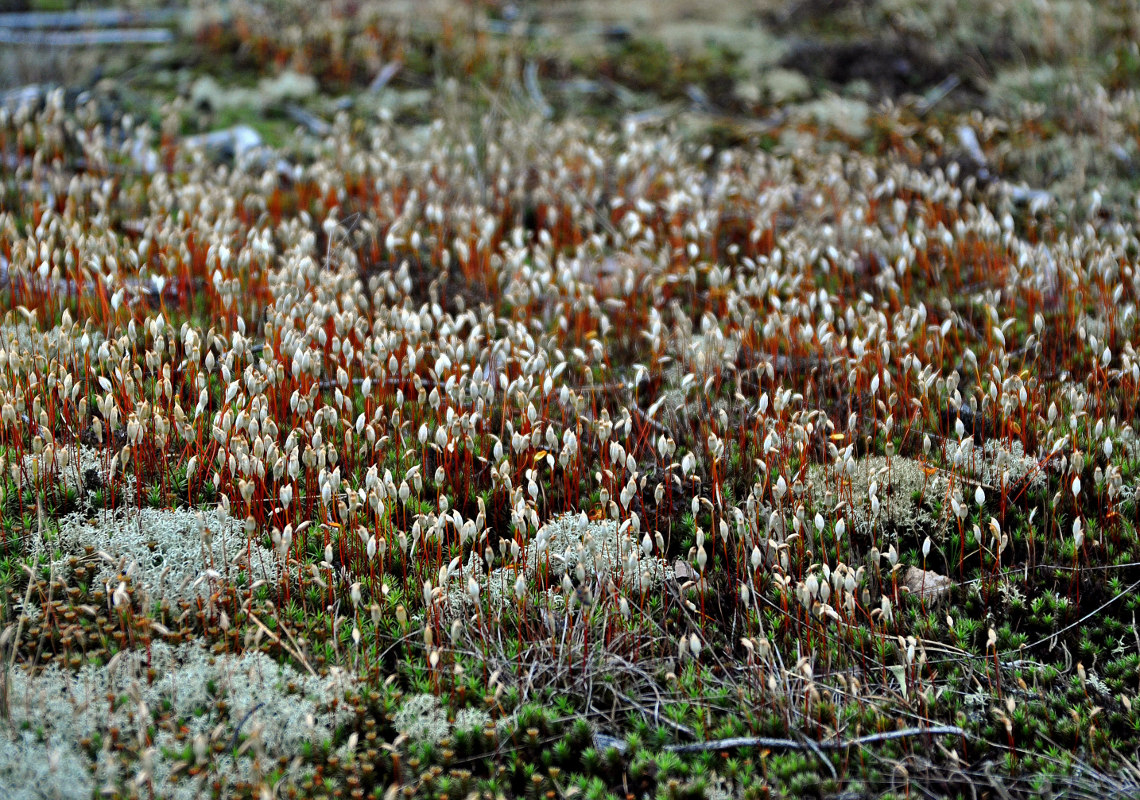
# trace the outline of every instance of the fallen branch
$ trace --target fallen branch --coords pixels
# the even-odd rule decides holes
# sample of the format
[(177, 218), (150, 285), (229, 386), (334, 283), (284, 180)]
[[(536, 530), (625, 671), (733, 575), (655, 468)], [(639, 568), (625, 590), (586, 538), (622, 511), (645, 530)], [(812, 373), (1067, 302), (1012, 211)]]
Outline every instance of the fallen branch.
[[(679, 745), (669, 745), (663, 748), (666, 752), (683, 754), (756, 747), (817, 752), (825, 750), (841, 750), (905, 738), (926, 735), (931, 736), (954, 735), (968, 737), (968, 733), (958, 726), (933, 726), (929, 727), (915, 727), (862, 736), (847, 740), (810, 742), (768, 737), (737, 737)], [(602, 735), (595, 736), (604, 747), (613, 747), (621, 753), (628, 747), (624, 741)]]
[(908, 728), (863, 736), (845, 740), (813, 742), (814, 747), (795, 740), (764, 737), (739, 737), (701, 742), (691, 744), (666, 746), (665, 751), (677, 753), (690, 753), (736, 749), (748, 747), (764, 747), (772, 749), (816, 750), (840, 750), (922, 735), (955, 735), (967, 737), (968, 733), (962, 728), (955, 726), (933, 726)]

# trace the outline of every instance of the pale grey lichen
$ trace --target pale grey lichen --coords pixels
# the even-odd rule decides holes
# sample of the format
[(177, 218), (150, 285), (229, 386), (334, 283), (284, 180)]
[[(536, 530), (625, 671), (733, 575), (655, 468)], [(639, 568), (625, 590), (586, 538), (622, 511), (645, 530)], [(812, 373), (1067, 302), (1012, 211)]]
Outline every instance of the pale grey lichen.
[(448, 736), (449, 728), (446, 712), (441, 706), (439, 698), (431, 694), (419, 694), (406, 699), (394, 715), (393, 724), (399, 732), (418, 742), (437, 742)]
[(6, 735), (0, 735), (0, 797), (13, 800), (85, 800), (93, 795), (95, 785), (89, 767), (83, 755), (77, 750), (72, 737), (54, 732), (49, 736), (42, 736), (33, 728), (18, 730), (14, 728)]
[[(897, 532), (921, 533), (937, 539), (944, 533), (949, 518), (947, 498), (950, 486), (945, 474), (914, 459), (898, 456), (888, 459), (883, 456), (871, 456), (851, 462), (850, 470), (840, 461), (833, 464), (813, 466), (811, 470), (812, 500), (828, 509), (841, 502), (845, 504), (844, 516), (855, 532), (866, 534), (877, 528), (885, 528)], [(872, 500), (872, 486), (877, 502)]]
[(173, 604), (180, 600), (206, 596), (222, 582), (232, 582), (244, 571), (251, 582), (262, 579), (272, 581), (278, 577), (279, 563), (271, 551), (250, 540), (236, 521), (217, 512), (198, 512), (184, 509), (164, 510), (145, 508), (102, 513), (92, 520), (81, 514), (69, 515), (60, 521), (59, 544), (66, 555), (82, 555), (89, 546), (111, 558), (100, 558), (96, 579), (103, 582), (116, 581), (121, 570), (153, 598), (163, 598)]
[(486, 591), (493, 608), (513, 601), (516, 581), (520, 573), (529, 586), (542, 570), (547, 570), (551, 588), (544, 591), (544, 601), (556, 609), (567, 606), (561, 582), (565, 575), (575, 587), (583, 585), (592, 591), (601, 590), (611, 586), (638, 592), (660, 585), (668, 576), (668, 563), (656, 555), (645, 555), (636, 536), (629, 527), (621, 528), (615, 520), (592, 521), (579, 514), (563, 514), (543, 525), (522, 551), (517, 563), (487, 571), (483, 560), (473, 551), (462, 573), (453, 576), (448, 588), (448, 605), (455, 610), (472, 601), (467, 589), (469, 580), (475, 580), (481, 595)]
[[(306, 743), (320, 745), (332, 741), (336, 728), (349, 720), (352, 712), (341, 703), (333, 711), (333, 704), (355, 680), (340, 670), (323, 679), (277, 663), (256, 649), (237, 655), (213, 654), (198, 642), (175, 647), (155, 641), (147, 651), (128, 651), (115, 659), (115, 667), (88, 665), (73, 673), (53, 665), (34, 674), (18, 669), (12, 671), (9, 693), (12, 726), (0, 735), (0, 796), (25, 799), (91, 797), (94, 785), (113, 787), (137, 776), (124, 772), (109, 751), (101, 750), (94, 759), (77, 747), (81, 739), (103, 737), (113, 725), (129, 736), (144, 733), (160, 708), (177, 724), (155, 726), (150, 777), (158, 797), (195, 798), (205, 787), (183, 775), (177, 782), (170, 781), (176, 761), (160, 754), (181, 751), (196, 738), (231, 743), (240, 722), (242, 736), (255, 737), (255, 745), (236, 761), (230, 753), (212, 760), (210, 773), (228, 783), (272, 767), (271, 760), (300, 755)], [(171, 731), (186, 727), (186, 739), (179, 741)], [(149, 666), (158, 676), (149, 684), (145, 676)], [(218, 700), (226, 699), (227, 710), (219, 711)]]
[[(927, 462), (901, 456), (872, 456), (852, 461), (849, 468), (842, 460), (833, 464), (813, 466), (811, 470), (811, 499), (829, 509), (842, 502), (846, 509), (844, 513), (855, 531), (866, 533), (878, 528), (891, 532), (931, 537), (937, 541), (944, 536), (952, 517), (953, 502), (972, 504), (977, 488), (993, 495), (999, 492), (1041, 488), (1047, 485), (1049, 474), (1041, 461), (1025, 453), (1021, 442), (990, 439), (979, 445), (972, 437), (967, 436), (960, 441), (946, 442), (943, 460)], [(878, 502), (871, 501), (872, 486)]]
[(948, 456), (955, 472), (999, 490), (1004, 486), (1009, 489), (1042, 488), (1047, 484), (1048, 474), (1036, 458), (1027, 455), (1021, 442), (1016, 440), (1010, 443), (1000, 439), (990, 438), (979, 446), (972, 437), (966, 437), (959, 443), (949, 445)]
[(576, 571), (576, 567), (581, 564), (587, 580), (595, 578), (609, 579), (638, 591), (656, 586), (665, 580), (667, 573), (667, 564), (664, 559), (654, 556), (647, 556), (641, 551), (639, 542), (630, 528), (621, 529), (615, 520), (589, 521), (582, 515), (567, 514), (556, 518), (542, 528), (527, 548), (526, 556), (529, 569), (535, 571), (544, 564), (548, 564), (552, 576), (558, 578)]
[(476, 732), (484, 730), (492, 721), (490, 715), (482, 709), (474, 708), (465, 708), (457, 712), (454, 724), (455, 731), (474, 731)]

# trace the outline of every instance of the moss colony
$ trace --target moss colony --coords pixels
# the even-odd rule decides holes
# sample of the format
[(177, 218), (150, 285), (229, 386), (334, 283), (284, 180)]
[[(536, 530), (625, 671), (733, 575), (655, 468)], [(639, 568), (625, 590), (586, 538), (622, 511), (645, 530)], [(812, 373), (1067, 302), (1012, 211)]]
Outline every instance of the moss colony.
[[(745, 58), (728, 39), (681, 46), (679, 28), (630, 37), (608, 28), (595, 47), (549, 49), (492, 8), (430, 31), (387, 23), (383, 5), (286, 26), (305, 9), (233, 6), (227, 19), (192, 14), (152, 74), (101, 80), (81, 92), (39, 85), (6, 95), (0, 109), (0, 714), (0, 795), (7, 797), (639, 798), (992, 796), (1125, 797), (1139, 793), (1137, 506), (1140, 302), (1135, 180), (1100, 156), (1114, 140), (1127, 160), (1140, 132), (1134, 53), (1123, 44), (1087, 87), (1055, 76), (1125, 32), (1090, 6), (1013, 19), (1027, 60), (1054, 75), (1048, 108), (1021, 95), (991, 31), (972, 29), (945, 8), (866, 3), (865, 17), (832, 9), (753, 20), (784, 42), (777, 64)], [(796, 30), (818, 42), (859, 41), (878, 14), (912, 39), (907, 70), (847, 86), (786, 43)], [(935, 46), (938, 30), (977, 39), (977, 73)], [(1054, 23), (1080, 40), (1029, 36)]]

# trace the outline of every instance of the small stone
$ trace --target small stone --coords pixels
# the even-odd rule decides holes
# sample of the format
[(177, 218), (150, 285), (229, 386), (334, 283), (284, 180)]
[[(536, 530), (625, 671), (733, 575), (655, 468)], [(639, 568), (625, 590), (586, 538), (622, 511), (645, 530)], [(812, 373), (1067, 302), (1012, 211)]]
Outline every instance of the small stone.
[(904, 574), (902, 588), (910, 594), (918, 596), (920, 600), (936, 603), (940, 602), (948, 596), (954, 584), (948, 577), (932, 571), (909, 566)]
[(683, 582), (691, 580), (698, 580), (700, 576), (688, 563), (681, 559), (677, 559), (674, 565), (674, 573), (676, 578), (679, 582)]

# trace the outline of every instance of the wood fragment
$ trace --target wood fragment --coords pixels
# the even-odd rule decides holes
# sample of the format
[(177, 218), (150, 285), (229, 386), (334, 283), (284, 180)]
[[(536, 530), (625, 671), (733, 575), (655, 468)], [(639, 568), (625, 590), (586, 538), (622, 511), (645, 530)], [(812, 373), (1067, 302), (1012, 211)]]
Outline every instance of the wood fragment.
[[(853, 739), (815, 742), (814, 746), (820, 750), (840, 750), (880, 743), (888, 741), (925, 735), (932, 736), (956, 735), (969, 738), (969, 734), (962, 728), (955, 726), (932, 726), (930, 727), (914, 727), (857, 737)], [(808, 745), (794, 740), (764, 737), (737, 737), (728, 739), (714, 740), (683, 745), (672, 745), (665, 748), (668, 752), (681, 753), (689, 753), (736, 749), (747, 747), (763, 747), (774, 749), (813, 750)]]
[[(808, 751), (833, 751), (865, 746), (894, 740), (919, 736), (960, 736), (969, 738), (969, 733), (958, 726), (931, 726), (927, 727), (913, 727), (856, 737), (852, 739), (805, 742), (789, 739), (766, 737), (737, 737), (699, 742), (681, 745), (667, 745), (663, 751), (682, 754), (758, 747), (773, 749)], [(613, 747), (622, 752), (627, 748), (624, 741), (598, 735), (599, 739), (606, 742), (606, 747)]]

